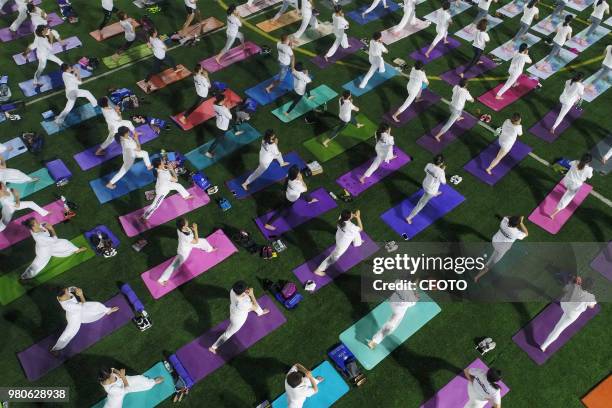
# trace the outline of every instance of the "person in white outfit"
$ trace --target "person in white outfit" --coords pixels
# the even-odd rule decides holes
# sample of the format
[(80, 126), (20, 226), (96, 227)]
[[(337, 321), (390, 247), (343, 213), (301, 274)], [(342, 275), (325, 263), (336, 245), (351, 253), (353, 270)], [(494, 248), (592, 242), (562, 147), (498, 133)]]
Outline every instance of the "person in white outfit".
[(275, 79), (265, 88), (266, 92), (269, 93), (280, 84), (284, 82), (287, 75), (289, 74), (295, 63), (295, 59), (293, 49), (294, 44), (292, 38), (286, 34), (282, 34), (278, 43), (277, 41), (277, 48), (279, 69), (279, 73)]
[(365, 20), (365, 16), (371, 12), (376, 9), (376, 8), (380, 3), (382, 1), (383, 6), (385, 9), (389, 7), (386, 0), (373, 0), (373, 1), (369, 7), (365, 10), (363, 11), (361, 16), (363, 20), (364, 18)]
[(388, 163), (397, 157), (394, 154), (394, 139), (391, 133), (391, 129), (389, 125), (385, 123), (381, 123), (375, 133), (375, 142), (376, 140), (375, 148), (376, 156), (372, 163), (359, 179), (360, 183), (365, 183), (365, 179), (370, 177), (380, 166), (383, 162)]
[(364, 89), (369, 81), (376, 71), (380, 73), (385, 73), (385, 62), (382, 56), (383, 53), (388, 53), (387, 49), (384, 45), (382, 41), (382, 34), (379, 32), (375, 32), (372, 37), (369, 43), (368, 54), (368, 59), (371, 66), (359, 85), (359, 89)]
[(232, 4), (228, 7), (227, 12), (227, 23), (226, 34), (227, 38), (225, 46), (223, 48), (215, 58), (215, 61), (219, 64), (222, 57), (230, 50), (234, 43), (237, 37), (241, 43), (243, 49), (245, 48), (245, 44), (244, 37), (243, 33), (239, 31), (242, 24), (239, 14), (235, 5)]
[(215, 115), (217, 132), (215, 133), (215, 137), (205, 155), (210, 158), (214, 158), (214, 152), (219, 142), (224, 138), (226, 133), (229, 129), (231, 124), (232, 131), (236, 137), (244, 133), (244, 130), (238, 130), (238, 124), (232, 121), (233, 117), (229, 107), (228, 108), (230, 102), (223, 93), (215, 95), (215, 101), (213, 105), (213, 110)]
[(128, 16), (126, 12), (122, 11), (116, 13), (119, 19), (119, 23), (124, 33), (125, 43), (118, 47), (116, 53), (111, 56), (114, 61), (118, 61), (121, 55), (135, 43), (136, 39), (136, 21), (132, 19)]
[(310, 370), (308, 370), (302, 365), (298, 363), (295, 363), (288, 372), (285, 379), (285, 391), (287, 399), (287, 408), (302, 408), (307, 398), (317, 394), (319, 390), (318, 385), (320, 382), (325, 381), (323, 377), (319, 376), (315, 378)]
[(0, 183), (14, 183), (18, 184), (35, 182), (39, 180), (38, 178), (30, 176), (17, 169), (8, 168), (4, 160), (0, 155)]
[(179, 119), (183, 124), (187, 124), (188, 118), (208, 97), (211, 84), (208, 72), (203, 68), (201, 64), (196, 63), (193, 70), (193, 76), (194, 84), (196, 92), (196, 100), (183, 114)]
[(141, 149), (140, 142), (136, 136), (131, 134), (130, 129), (122, 125), (115, 136), (116, 142), (120, 144), (122, 148), (123, 165), (118, 172), (114, 175), (106, 186), (108, 189), (116, 189), (116, 184), (131, 168), (137, 158), (142, 158), (148, 171), (153, 169), (150, 161), (148, 152)]
[(185, 201), (194, 197), (178, 182), (178, 177), (173, 167), (163, 160), (159, 158), (153, 159), (153, 165), (157, 178), (155, 188), (155, 197), (152, 203), (145, 211), (142, 217), (142, 221), (146, 222), (161, 205), (168, 194), (172, 191), (177, 191)]
[(19, 28), (27, 18), (28, 16), (27, 8), (28, 0), (14, 0), (17, 10), (18, 14), (16, 18), (12, 23), (9, 28), (9, 29), (13, 36), (16, 36), (16, 33)]
[(48, 61), (52, 61), (62, 67), (63, 61), (54, 55), (53, 44), (58, 41), (61, 46), (61, 39), (58, 32), (49, 28), (46, 26), (38, 26), (35, 30), (34, 40), (26, 49), (22, 54), (27, 60), (30, 51), (35, 50), (38, 61), (38, 66), (34, 75), (33, 84), (35, 88), (41, 86), (39, 81)]
[(437, 197), (442, 194), (439, 190), (441, 184), (446, 184), (445, 170), (446, 166), (444, 158), (441, 154), (435, 156), (432, 162), (427, 164), (424, 169), (426, 175), (422, 183), (423, 194), (411, 212), (406, 218), (406, 223), (411, 224), (413, 219), (427, 204), (432, 198)]
[(269, 313), (269, 309), (262, 309), (258, 303), (255, 297), (253, 288), (249, 288), (244, 281), (237, 281), (232, 287), (230, 291), (230, 324), (217, 340), (208, 348), (211, 353), (216, 354), (218, 348), (230, 339), (233, 335), (239, 331), (246, 322), (250, 312), (253, 311), (260, 317)]
[(407, 97), (403, 103), (395, 112), (392, 116), (392, 119), (396, 122), (400, 121), (398, 117), (401, 114), (416, 100), (418, 102), (420, 98), (424, 85), (428, 86), (429, 82), (423, 68), (424, 66), (423, 61), (416, 61), (414, 66), (411, 70), (409, 76), (409, 80), (407, 84), (407, 90), (408, 94)]
[(444, 40), (444, 44), (448, 44), (447, 35), (448, 37), (448, 29), (452, 21), (452, 16), (450, 12), (451, 5), (449, 1), (444, 1), (442, 8), (437, 11), (435, 16), (436, 26), (436, 35), (434, 39), (425, 53), (425, 57), (429, 59), (430, 54), (432, 51), (441, 40)]
[(346, 31), (349, 27), (349, 22), (345, 19), (342, 7), (343, 6), (337, 5), (334, 8), (334, 12), (332, 16), (332, 21), (333, 31), (335, 38), (334, 42), (331, 47), (328, 51), (324, 56), (325, 61), (329, 61), (329, 59), (335, 54), (339, 47), (345, 49), (349, 47), (348, 39)]
[[(197, 0), (184, 0), (185, 8), (187, 15), (186, 19), (182, 27), (182, 31), (183, 30), (187, 29), (192, 23), (195, 17), (197, 16), (198, 22), (201, 22), (201, 15), (200, 11), (197, 6)], [(202, 26), (202, 30), (200, 34), (204, 31)]]
[(201, 250), (207, 253), (211, 253), (217, 250), (204, 238), (199, 237), (198, 232), (198, 225), (195, 223), (189, 224), (188, 218), (180, 217), (176, 222), (178, 240), (177, 255), (157, 280), (160, 285), (166, 286), (172, 275), (188, 259), (193, 249)]
[(371, 340), (368, 341), (368, 347), (371, 349), (375, 349), (384, 339), (386, 337), (394, 332), (399, 326), (403, 320), (406, 313), (411, 307), (415, 306), (419, 299), (419, 295), (413, 290), (408, 289), (394, 292), (387, 301), (391, 309), (392, 313), (388, 320), (384, 324), (373, 336)]
[(593, 169), (590, 164), (592, 161), (592, 156), (587, 153), (582, 156), (580, 160), (575, 160), (570, 163), (570, 168), (563, 178), (561, 182), (565, 188), (565, 192), (557, 204), (555, 209), (549, 216), (552, 220), (561, 211), (569, 205), (585, 182), (593, 176)]
[[(305, 97), (309, 100), (313, 100), (315, 96), (310, 93), (309, 85), (312, 81), (308, 73), (308, 70), (304, 69), (302, 62), (297, 62), (292, 70), (294, 91), (298, 96), (298, 98), (294, 99), (289, 106), (285, 112), (284, 111), (285, 116), (290, 116), (290, 114), (300, 101)], [(307, 123), (311, 123), (307, 114), (304, 119)]]
[[(334, 249), (327, 258), (324, 259), (314, 272), (315, 275), (322, 276), (326, 276), (326, 270), (338, 260), (348, 250), (351, 245), (358, 247), (362, 245), (363, 241), (361, 235), (361, 231), (363, 231), (363, 226), (359, 210), (352, 212), (348, 210), (343, 210), (337, 223), (337, 230), (335, 236), (336, 245)], [(356, 224), (352, 222), (353, 218), (356, 222)]]
[(119, 10), (114, 6), (114, 0), (101, 0), (101, 5), (103, 13), (103, 19), (98, 28), (99, 32), (100, 39), (104, 39), (103, 33), (103, 29), (108, 23), (112, 19), (112, 14)]
[(125, 369), (119, 369), (111, 368), (101, 370), (98, 376), (98, 380), (104, 389), (107, 395), (103, 408), (122, 408), (124, 399), (127, 394), (131, 393), (148, 391), (157, 385), (163, 382), (164, 378), (160, 376), (153, 379), (147, 377), (143, 375), (126, 376)]
[(107, 147), (115, 141), (115, 136), (121, 126), (127, 127), (137, 139), (139, 135), (131, 121), (122, 119), (120, 107), (112, 104), (109, 98), (105, 96), (98, 100), (98, 104), (101, 108), (102, 113), (107, 125), (109, 133), (94, 155), (103, 156)]
[(564, 44), (572, 38), (572, 28), (570, 25), (573, 19), (573, 15), (567, 15), (563, 23), (557, 27), (555, 36), (552, 41), (552, 47), (550, 53), (540, 62), (536, 66), (537, 69), (544, 72), (552, 72), (552, 62), (554, 58), (558, 57), (562, 48)]
[(88, 250), (84, 247), (78, 248), (69, 240), (58, 238), (53, 226), (45, 222), (41, 223), (33, 217), (23, 222), (24, 226), (29, 229), (32, 236), (35, 242), (35, 258), (32, 262), (21, 275), (20, 279), (25, 280), (34, 279), (47, 265), (53, 256), (63, 258)]
[(161, 68), (165, 66), (173, 69), (175, 74), (177, 74), (183, 70), (182, 66), (176, 64), (172, 56), (167, 53), (167, 47), (163, 40), (160, 39), (157, 31), (154, 27), (149, 33), (148, 38), (147, 47), (151, 49), (153, 53), (152, 64), (145, 78), (145, 92), (150, 93), (154, 84), (152, 82), (153, 77), (157, 75), (161, 72)]
[(512, 59), (508, 70), (509, 76), (504, 85), (498, 91), (495, 98), (499, 100), (503, 99), (504, 93), (508, 91), (510, 88), (518, 85), (517, 83), (518, 79), (523, 72), (526, 63), (532, 64), (532, 61), (528, 54), (528, 44), (522, 43)]
[(479, 23), (481, 21), (484, 19), (488, 20), (489, 14), (489, 10), (492, 2), (497, 3), (497, 0), (479, 0), (477, 6), (478, 11), (476, 16), (471, 24), (466, 28), (466, 32), (472, 33)]
[(332, 131), (329, 138), (325, 139), (322, 143), (324, 147), (328, 147), (332, 140), (333, 140), (350, 124), (352, 124), (358, 128), (364, 127), (364, 124), (357, 122), (356, 118), (352, 114), (352, 112), (358, 112), (359, 108), (353, 104), (353, 98), (351, 92), (345, 89), (339, 99), (339, 115), (340, 122)]
[(242, 185), (242, 187), (245, 191), (248, 190), (248, 186), (265, 172), (273, 161), (276, 160), (280, 165), (282, 167), (288, 166), (290, 163), (284, 161), (283, 157), (278, 148), (278, 138), (272, 129), (265, 130), (265, 133), (261, 145), (259, 156), (259, 164), (253, 173), (251, 173)]
[(494, 408), (501, 408), (501, 394), (500, 387), (497, 383), (501, 380), (501, 372), (497, 369), (492, 367), (486, 371), (476, 368), (468, 368), (464, 369), (464, 375), (468, 381), (467, 392), (469, 400), (463, 408), (483, 408), (489, 404)]
[(29, 209), (34, 211), (43, 217), (48, 215), (50, 213), (32, 201), (21, 201), (19, 192), (17, 190), (7, 187), (4, 182), (0, 182), (0, 203), (1, 207), (0, 232), (6, 229), (11, 221), (15, 212), (20, 210)]
[[(526, 38), (526, 35), (534, 19), (539, 19), (539, 11), (537, 7), (539, 0), (530, 0), (524, 7), (520, 21), (520, 27), (513, 39), (513, 43), (516, 43)], [(509, 46), (515, 47), (511, 42)]]
[(490, 40), (490, 38), (487, 32), (488, 23), (488, 19), (481, 19), (476, 26), (477, 30), (476, 31), (472, 42), (473, 56), (471, 60), (465, 65), (462, 71), (459, 75), (462, 79), (466, 73), (475, 65), (483, 64), (481, 60), (480, 59), (485, 49), (486, 45)]
[(553, 125), (550, 130), (550, 133), (554, 134), (556, 129), (561, 123), (572, 107), (579, 103), (584, 94), (583, 74), (580, 72), (576, 72), (572, 78), (566, 81), (563, 91), (559, 98), (559, 102), (562, 104), (558, 115)]
[(403, 5), (403, 15), (400, 21), (396, 26), (391, 29), (391, 33), (395, 35), (399, 35), (404, 28), (408, 25), (414, 25), (416, 20), (415, 15), (416, 0), (404, 0)]
[(48, 26), (48, 19), (47, 21), (48, 16), (46, 12), (32, 3), (27, 3), (27, 12), (29, 17), (31, 21), (32, 27), (35, 29), (41, 26)]
[(604, 18), (604, 15), (610, 13), (610, 8), (606, 0), (596, 0), (593, 4), (593, 11), (589, 18), (591, 23), (584, 37), (585, 38), (576, 38), (577, 42), (584, 46), (587, 46), (592, 37)]
[(459, 83), (453, 87), (451, 102), (449, 106), (450, 116), (446, 123), (434, 137), (436, 141), (440, 142), (441, 138), (453, 125), (456, 122), (464, 119), (462, 115), (463, 110), (467, 101), (474, 102), (474, 99), (467, 89), (467, 82), (465, 79), (461, 79)]
[(297, 12), (299, 14), (301, 13), (299, 5), (298, 0), (282, 0), (282, 4), (280, 9), (279, 10), (275, 15), (272, 20), (272, 21), (276, 21), (287, 11), (290, 6), (294, 8)]
[(119, 307), (114, 307), (110, 308), (99, 302), (86, 301), (82, 289), (77, 287), (71, 287), (63, 288), (63, 287), (58, 290), (56, 297), (60, 305), (65, 312), (67, 324), (64, 330), (50, 350), (52, 354), (59, 356), (61, 350), (65, 349), (71, 341), (77, 334), (82, 324), (87, 324), (96, 322), (109, 315), (118, 311)]
[(496, 156), (486, 169), (487, 174), (491, 175), (493, 170), (506, 155), (510, 152), (518, 137), (523, 135), (523, 131), (521, 123), (521, 115), (518, 113), (514, 113), (511, 118), (504, 121), (500, 130), (498, 141), (500, 148)]
[(78, 88), (82, 82), (78, 68), (69, 65), (69, 64), (64, 63), (61, 65), (62, 77), (65, 87), (65, 92), (67, 100), (65, 107), (55, 120), (55, 122), (58, 126), (62, 126), (66, 116), (68, 115), (74, 106), (77, 98), (82, 97), (86, 98), (94, 108), (97, 107), (97, 102), (95, 97), (89, 91)]
[(297, 32), (296, 32), (291, 36), (296, 40), (300, 38), (304, 33), (309, 25), (312, 29), (317, 30), (318, 28), (318, 21), (314, 9), (313, 0), (301, 0), (301, 24)]
[(592, 82), (586, 86), (590, 91), (594, 91), (595, 86), (599, 81), (603, 79), (606, 81), (610, 81), (610, 75), (612, 72), (612, 45), (608, 45), (605, 49), (603, 55), (603, 59), (602, 66), (595, 76)]

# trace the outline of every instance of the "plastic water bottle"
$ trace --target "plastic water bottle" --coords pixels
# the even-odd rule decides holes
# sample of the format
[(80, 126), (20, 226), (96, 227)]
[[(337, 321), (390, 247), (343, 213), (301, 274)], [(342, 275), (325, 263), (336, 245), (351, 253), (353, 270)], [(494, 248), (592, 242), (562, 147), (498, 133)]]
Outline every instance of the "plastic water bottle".
[(337, 196), (332, 192), (330, 190), (329, 195), (333, 198), (331, 199), (337, 200)]

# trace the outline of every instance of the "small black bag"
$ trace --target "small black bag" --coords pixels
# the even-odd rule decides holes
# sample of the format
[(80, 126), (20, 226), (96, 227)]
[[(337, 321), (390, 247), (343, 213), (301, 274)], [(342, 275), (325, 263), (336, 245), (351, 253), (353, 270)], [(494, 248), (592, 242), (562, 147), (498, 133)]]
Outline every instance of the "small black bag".
[(21, 136), (22, 141), (30, 152), (36, 154), (41, 153), (44, 146), (44, 140), (42, 136), (34, 132), (24, 132)]

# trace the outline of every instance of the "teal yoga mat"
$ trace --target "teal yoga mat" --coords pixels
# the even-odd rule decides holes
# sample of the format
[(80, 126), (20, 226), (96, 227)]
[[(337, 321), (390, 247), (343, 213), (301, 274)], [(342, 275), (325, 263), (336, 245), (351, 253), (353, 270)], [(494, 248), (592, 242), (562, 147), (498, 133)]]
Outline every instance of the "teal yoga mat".
[(18, 191), (21, 198), (24, 198), (36, 192), (56, 183), (51, 177), (46, 167), (44, 167), (34, 172), (29, 174), (30, 177), (39, 179), (38, 181), (30, 183), (9, 183), (10, 187)]
[[(288, 102), (278, 108), (273, 110), (272, 113), (283, 122), (287, 123), (313, 110), (326, 103), (337, 96), (338, 96), (337, 92), (325, 85), (321, 85), (311, 90), (311, 97), (314, 96), (312, 100), (304, 96), (301, 100), (291, 112), (289, 115), (285, 115), (285, 113), (291, 104), (293, 102)], [(295, 93), (291, 95), (295, 98), (299, 97)]]

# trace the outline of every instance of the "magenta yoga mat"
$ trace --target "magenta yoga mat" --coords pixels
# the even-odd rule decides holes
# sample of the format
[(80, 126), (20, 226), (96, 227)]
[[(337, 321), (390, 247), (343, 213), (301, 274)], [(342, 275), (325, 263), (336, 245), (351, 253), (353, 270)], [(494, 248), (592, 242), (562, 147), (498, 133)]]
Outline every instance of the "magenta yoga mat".
[(235, 63), (245, 60), (254, 55), (258, 55), (261, 50), (261, 48), (253, 42), (247, 41), (244, 46), (239, 45), (231, 49), (221, 58), (219, 63), (215, 60), (216, 56), (211, 57), (200, 62), (200, 65), (210, 73), (213, 73), (221, 70)]
[(51, 213), (44, 217), (32, 211), (27, 214), (14, 219), (10, 222), (5, 230), (0, 233), (0, 250), (7, 248), (31, 236), (29, 230), (21, 224), (27, 219), (32, 218), (36, 218), (37, 220), (46, 222), (52, 225), (62, 222), (65, 218), (63, 213), (64, 209), (63, 204), (61, 200), (57, 200), (43, 207), (46, 210)]
[(549, 215), (555, 210), (557, 204), (563, 195), (566, 189), (560, 181), (551, 192), (530, 215), (528, 219), (532, 222), (551, 234), (557, 234), (560, 230), (590, 193), (593, 187), (584, 183), (570, 204), (556, 215), (554, 219), (550, 219)]

